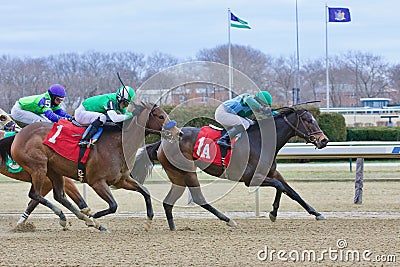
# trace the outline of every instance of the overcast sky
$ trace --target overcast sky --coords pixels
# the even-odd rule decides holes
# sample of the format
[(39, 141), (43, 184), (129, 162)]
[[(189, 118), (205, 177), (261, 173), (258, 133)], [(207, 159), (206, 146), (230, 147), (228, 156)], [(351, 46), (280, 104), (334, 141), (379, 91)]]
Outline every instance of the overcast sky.
[[(200, 49), (209, 48), (228, 43), (228, 7), (237, 16), (250, 24), (251, 30), (231, 28), (231, 43), (250, 46), (272, 56), (285, 56), (296, 55), (296, 0), (290, 0), (141, 0), (12, 0), (0, 0), (0, 55), (38, 57), (67, 52), (83, 53), (89, 51), (109, 52), (128, 51), (150, 55), (154, 52), (166, 53), (182, 59), (194, 57)], [(299, 30), (299, 48), (300, 60), (325, 58), (325, 4), (331, 7), (346, 7), (350, 9), (352, 19), (351, 23), (328, 23), (329, 56), (351, 50), (371, 53), (382, 57), (387, 61), (395, 64), (400, 63), (400, 15), (400, 1), (396, 0), (369, 1), (353, 0), (320, 1), (314, 0), (298, 0)]]

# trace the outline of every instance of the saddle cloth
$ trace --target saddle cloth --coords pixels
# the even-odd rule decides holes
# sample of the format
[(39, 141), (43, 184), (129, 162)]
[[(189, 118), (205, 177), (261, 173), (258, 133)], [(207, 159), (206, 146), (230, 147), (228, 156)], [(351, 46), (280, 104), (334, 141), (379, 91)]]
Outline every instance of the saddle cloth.
[[(65, 158), (66, 158), (75, 162), (78, 162), (80, 148), (78, 144), (85, 130), (85, 128), (74, 126), (69, 120), (60, 119), (58, 123), (54, 123), (52, 128), (46, 137), (43, 143), (52, 149), (57, 153)], [(89, 153), (90, 149), (88, 148), (85, 153), (81, 160), (82, 163), (86, 163)]]
[[(220, 166), (229, 166), (229, 164), (231, 157), (232, 150), (230, 149), (227, 150), (224, 159), (223, 159), (222, 155), (224, 151), (221, 151), (221, 147), (217, 143), (218, 139), (222, 136), (222, 131), (209, 126), (205, 126), (201, 128), (197, 138), (195, 144), (193, 152), (193, 156), (194, 158), (205, 162), (214, 164)], [(233, 145), (234, 139), (231, 144)]]

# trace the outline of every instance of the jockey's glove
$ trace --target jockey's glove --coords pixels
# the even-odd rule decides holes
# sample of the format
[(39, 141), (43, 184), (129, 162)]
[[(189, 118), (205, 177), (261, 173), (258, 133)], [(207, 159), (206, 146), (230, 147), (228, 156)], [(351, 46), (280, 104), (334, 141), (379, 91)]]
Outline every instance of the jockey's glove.
[(133, 115), (131, 112), (127, 112), (125, 113), (126, 117), (126, 121), (128, 119), (130, 119), (134, 116)]

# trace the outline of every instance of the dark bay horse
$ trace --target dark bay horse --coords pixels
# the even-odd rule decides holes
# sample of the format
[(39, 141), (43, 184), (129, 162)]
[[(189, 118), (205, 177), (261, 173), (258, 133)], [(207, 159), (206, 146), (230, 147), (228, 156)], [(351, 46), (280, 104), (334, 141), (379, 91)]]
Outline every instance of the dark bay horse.
[[(271, 220), (275, 222), (282, 192), (286, 194), (292, 199), (296, 201), (310, 214), (314, 215), (317, 220), (326, 219), (323, 215), (316, 211), (301, 198), (287, 183), (277, 169), (276, 154), (288, 141), (291, 137), (298, 136), (313, 144), (319, 149), (323, 148), (328, 144), (328, 139), (322, 131), (310, 112), (304, 109), (287, 108), (272, 118), (261, 120), (247, 129), (247, 139), (243, 135), (234, 145), (231, 161), (229, 166), (225, 171), (224, 167), (213, 164), (204, 165), (202, 161), (193, 159), (193, 150), (200, 128), (188, 127), (181, 128), (183, 135), (178, 146), (162, 141), (148, 145), (138, 153), (134, 168), (131, 173), (133, 177), (142, 183), (151, 170), (152, 162), (158, 160), (166, 172), (172, 184), (169, 192), (163, 201), (163, 205), (170, 229), (175, 230), (172, 212), (174, 204), (182, 195), (186, 187), (188, 187), (195, 203), (206, 209), (231, 226), (236, 226), (235, 222), (217, 210), (206, 201), (201, 191), (196, 172), (196, 166), (201, 168), (210, 175), (236, 181), (244, 182), (246, 186), (271, 186), (277, 189), (272, 211), (269, 215)], [(275, 134), (269, 131), (262, 133), (266, 129), (274, 129)]]
[[(146, 230), (148, 230), (153, 217), (153, 213), (150, 195), (147, 189), (130, 177), (129, 166), (132, 166), (137, 149), (141, 146), (146, 135), (151, 132), (161, 133), (165, 132), (164, 126), (171, 123), (170, 119), (163, 109), (157, 106), (143, 103), (143, 105), (138, 105), (134, 111), (135, 116), (128, 121), (124, 122), (123, 128), (119, 127), (105, 127), (102, 136), (91, 149), (86, 165), (86, 181), (101, 198), (107, 202), (109, 207), (94, 214), (92, 218), (98, 218), (117, 211), (117, 204), (109, 188), (110, 184), (115, 187), (139, 192), (144, 196), (147, 212)], [(9, 154), (31, 177), (32, 185), (28, 196), (49, 208), (60, 218), (60, 225), (66, 227), (66, 218), (61, 210), (43, 197), (42, 189), (46, 176), (51, 180), (55, 199), (72, 212), (80, 219), (85, 221), (88, 226), (93, 226), (102, 231), (103, 230), (96, 221), (76, 209), (67, 199), (64, 192), (64, 176), (79, 180), (77, 170), (77, 163), (61, 156), (42, 143), (52, 128), (53, 124), (49, 123), (38, 122), (29, 125), (22, 129), (17, 135), (0, 140), (0, 154), (3, 160)], [(176, 136), (181, 132), (176, 126), (171, 126), (168, 131), (169, 135)]]

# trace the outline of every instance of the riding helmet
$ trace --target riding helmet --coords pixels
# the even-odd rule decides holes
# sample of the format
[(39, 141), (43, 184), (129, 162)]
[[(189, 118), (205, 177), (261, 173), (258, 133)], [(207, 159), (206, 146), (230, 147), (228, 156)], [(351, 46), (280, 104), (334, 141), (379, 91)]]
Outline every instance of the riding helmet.
[(118, 89), (116, 93), (117, 97), (118, 104), (119, 103), (123, 102), (121, 101), (127, 101), (125, 102), (131, 103), (135, 100), (136, 94), (135, 96), (135, 92), (132, 87), (126, 86), (122, 86), (119, 88)]
[(64, 98), (66, 95), (66, 93), (64, 87), (59, 84), (52, 84), (48, 90), (48, 93), (52, 96), (56, 96)]
[(261, 102), (263, 104), (267, 106), (267, 105), (271, 105), (272, 103), (272, 97), (270, 93), (266, 91), (259, 91), (256, 95), (257, 100)]

